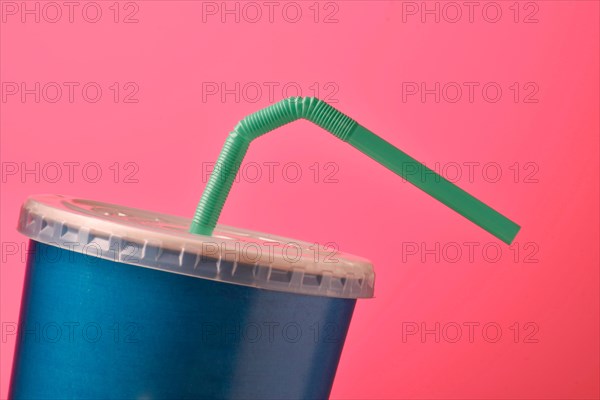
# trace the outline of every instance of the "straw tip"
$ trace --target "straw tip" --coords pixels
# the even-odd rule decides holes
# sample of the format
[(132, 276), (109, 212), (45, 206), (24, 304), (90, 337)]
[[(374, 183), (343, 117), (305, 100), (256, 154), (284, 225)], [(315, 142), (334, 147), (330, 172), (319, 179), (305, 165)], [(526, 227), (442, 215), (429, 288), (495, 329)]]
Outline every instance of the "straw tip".
[(521, 228), (522, 227), (518, 225), (513, 223), (512, 226), (500, 235), (497, 237), (505, 243), (509, 245), (511, 245), (519, 232)]

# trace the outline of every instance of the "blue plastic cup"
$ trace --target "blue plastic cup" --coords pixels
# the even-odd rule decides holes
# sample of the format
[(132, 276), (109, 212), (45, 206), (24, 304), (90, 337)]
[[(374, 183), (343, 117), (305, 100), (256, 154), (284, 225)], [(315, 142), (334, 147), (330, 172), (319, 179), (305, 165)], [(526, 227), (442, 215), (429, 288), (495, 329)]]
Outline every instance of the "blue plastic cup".
[(322, 254), (316, 254), (314, 245), (273, 236), (219, 226), (212, 237), (189, 234), (187, 219), (101, 203), (58, 196), (39, 196), (29, 199), (22, 207), (18, 230), (31, 238), (10, 393), (10, 399), (96, 398), (100, 399), (328, 399), (357, 297), (372, 297), (374, 278), (371, 264), (363, 259), (322, 249)]

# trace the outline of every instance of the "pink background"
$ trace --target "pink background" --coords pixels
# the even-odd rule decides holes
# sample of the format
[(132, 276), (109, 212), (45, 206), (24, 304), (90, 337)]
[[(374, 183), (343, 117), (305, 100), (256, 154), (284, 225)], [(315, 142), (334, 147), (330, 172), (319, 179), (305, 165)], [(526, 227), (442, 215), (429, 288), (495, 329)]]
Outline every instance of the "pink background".
[[(316, 23), (314, 2), (298, 2), (303, 16), (294, 24), (295, 11), (279, 1), (271, 22), (262, 1), (263, 18), (253, 23), (255, 9), (245, 9), (236, 23), (235, 15), (205, 14), (222, 3), (187, 1), (142, 1), (121, 5), (117, 23), (112, 2), (98, 2), (103, 13), (98, 23), (83, 19), (80, 2), (71, 24), (64, 6), (62, 19), (54, 24), (55, 10), (21, 19), (21, 3), (2, 2), (0, 79), (3, 83), (0, 126), (3, 173), (1, 196), (1, 322), (17, 322), (24, 271), (23, 256), (7, 249), (26, 240), (14, 230), (20, 204), (31, 193), (62, 193), (191, 217), (203, 188), (202, 162), (214, 162), (229, 130), (245, 115), (283, 97), (282, 86), (290, 81), (302, 88), (302, 96), (318, 94), (367, 127), (428, 165), (461, 166), (459, 185), (523, 225), (512, 249), (352, 149), (306, 122), (298, 122), (253, 143), (246, 162), (298, 162), (304, 175), (297, 184), (277, 173), (273, 179), (236, 183), (222, 214), (221, 223), (322, 243), (335, 242), (340, 249), (372, 259), (377, 273), (376, 297), (358, 304), (332, 393), (333, 399), (460, 398), (599, 398), (599, 377), (599, 167), (599, 4), (593, 1), (519, 3), (516, 23), (514, 2), (495, 2), (502, 12), (499, 22), (493, 23), (495, 9), (481, 1), (469, 23), (468, 7), (462, 6), (462, 17), (454, 24), (455, 9), (441, 7), (439, 24), (433, 15), (410, 14), (421, 2), (359, 1), (321, 2)], [(36, 103), (33, 96), (10, 95), (11, 82), (44, 85), (50, 82), (97, 82), (103, 89), (102, 99), (92, 104), (76, 89), (72, 103), (66, 91), (55, 104), (50, 90)], [(78, 169), (69, 183), (67, 166), (56, 183), (53, 165), (67, 162), (98, 163), (103, 175), (95, 184)], [(6, 398), (15, 338), (2, 339), (0, 397)], [(436, 327), (463, 326), (463, 337), (454, 344), (448, 329), (437, 344), (434, 335), (406, 335), (406, 327)], [(203, 81), (248, 87), (237, 102), (234, 96), (203, 95)], [(406, 93), (413, 83), (449, 85), (439, 100)], [(496, 102), (482, 96), (481, 88), (490, 81), (501, 87), (503, 96)], [(482, 326), (492, 323), (503, 328), (497, 343), (482, 334)], [(8, 173), (13, 166), (32, 168), (40, 162), (40, 177)], [(454, 261), (456, 245), (467, 254), (466, 242), (478, 243), (472, 260), (465, 254)], [(133, 104), (122, 101), (131, 81), (139, 88)], [(337, 167), (333, 183), (324, 178), (327, 162)], [(483, 164), (499, 167), (503, 176), (494, 183), (495, 169), (482, 174)], [(470, 102), (464, 81), (479, 83)], [(464, 323), (479, 323), (471, 343)], [(472, 180), (466, 177), (468, 163), (480, 163)], [(122, 88), (116, 103), (109, 87), (116, 81)], [(453, 104), (455, 82), (466, 90)], [(265, 82), (279, 84), (270, 100)], [(254, 81), (265, 90), (254, 102)], [(137, 22), (123, 23), (125, 16), (134, 11)], [(131, 171), (138, 183), (128, 183), (124, 176)], [(119, 163), (120, 176), (115, 181), (113, 163)], [(519, 98), (514, 99), (514, 82), (519, 82)], [(322, 173), (314, 183), (314, 163)], [(498, 262), (491, 261), (499, 247), (502, 252)], [(521, 327), (515, 340), (515, 322)]]

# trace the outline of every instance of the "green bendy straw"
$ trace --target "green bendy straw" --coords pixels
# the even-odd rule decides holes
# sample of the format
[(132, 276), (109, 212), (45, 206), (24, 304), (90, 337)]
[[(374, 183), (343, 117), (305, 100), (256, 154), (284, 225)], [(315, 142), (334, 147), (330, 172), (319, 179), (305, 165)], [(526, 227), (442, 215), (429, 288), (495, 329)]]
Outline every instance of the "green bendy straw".
[[(368, 130), (349, 117), (317, 98), (291, 97), (252, 114), (241, 120), (227, 138), (199, 203), (190, 228), (190, 233), (212, 235), (215, 226), (238, 170), (251, 141), (268, 132), (298, 119), (306, 119), (328, 131), (338, 138), (348, 143), (427, 193), (506, 243), (510, 245), (520, 228), (518, 225), (383, 139)], [(422, 171), (415, 175), (413, 171)]]

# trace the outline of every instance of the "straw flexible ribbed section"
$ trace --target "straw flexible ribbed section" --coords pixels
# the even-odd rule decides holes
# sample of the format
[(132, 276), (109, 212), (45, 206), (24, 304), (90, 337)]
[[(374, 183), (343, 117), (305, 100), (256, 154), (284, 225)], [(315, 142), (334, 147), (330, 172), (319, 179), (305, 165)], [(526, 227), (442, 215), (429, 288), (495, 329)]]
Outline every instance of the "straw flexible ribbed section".
[(284, 125), (299, 119), (305, 119), (312, 122), (331, 133), (345, 142), (357, 123), (349, 117), (345, 115), (323, 101), (312, 97), (303, 98), (299, 97), (292, 97), (281, 101), (255, 113), (248, 116), (238, 123), (234, 130), (239, 133), (252, 140), (266, 133)]
[(248, 116), (238, 123), (227, 139), (199, 203), (189, 232), (211, 236), (240, 165), (251, 141), (260, 136), (277, 128), (299, 119), (305, 119), (314, 123), (344, 141), (348, 141), (357, 124), (354, 120), (340, 112), (321, 100), (310, 97), (305, 98), (297, 97), (292, 97), (279, 102)]

